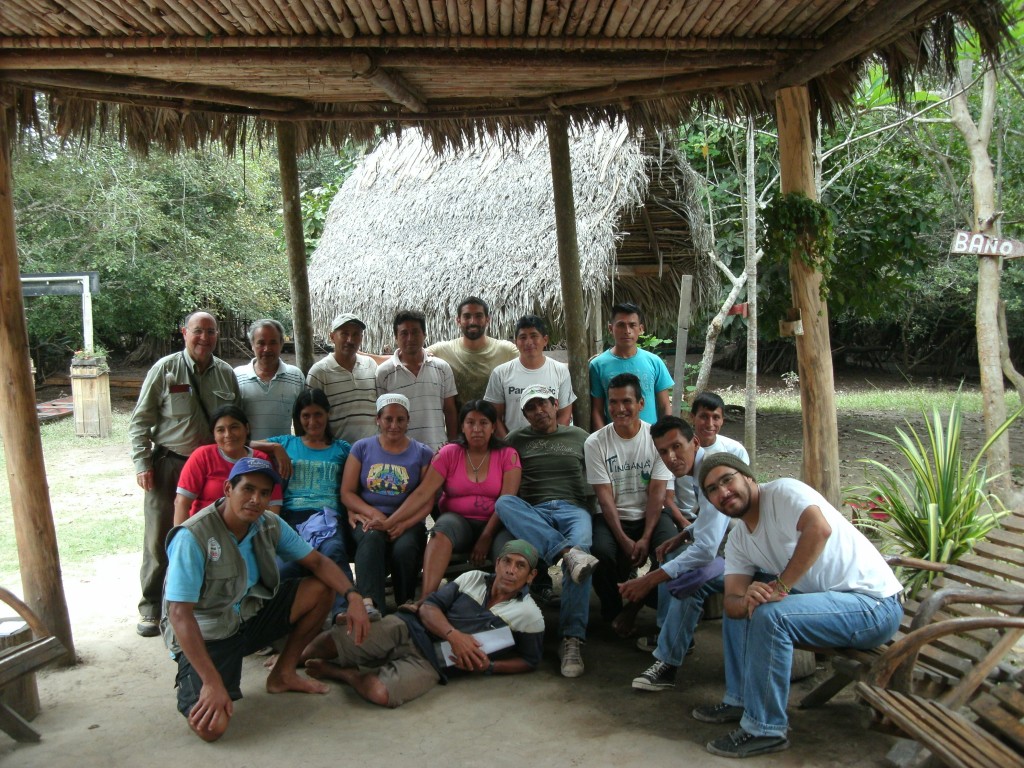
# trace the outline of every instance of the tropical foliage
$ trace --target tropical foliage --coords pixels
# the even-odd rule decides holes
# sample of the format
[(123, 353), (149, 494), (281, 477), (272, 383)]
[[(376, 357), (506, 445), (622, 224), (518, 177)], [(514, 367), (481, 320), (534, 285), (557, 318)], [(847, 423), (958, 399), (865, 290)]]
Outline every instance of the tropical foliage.
[[(1006, 513), (1005, 506), (988, 488), (994, 478), (988, 476), (982, 460), (989, 447), (1024, 411), (1024, 407), (1006, 421), (965, 466), (961, 440), (962, 416), (958, 402), (953, 404), (945, 424), (938, 408), (933, 408), (930, 420), (925, 413), (926, 434), (922, 437), (908, 421), (907, 431), (897, 428), (895, 437), (869, 432), (865, 432), (897, 450), (906, 462), (906, 467), (894, 466), (875, 459), (863, 459), (866, 469), (866, 484), (847, 490), (847, 503), (881, 513), (879, 517), (866, 519), (862, 524), (881, 533), (884, 547), (889, 552), (939, 563), (953, 563), (973, 548), (974, 543), (985, 536)], [(933, 579), (935, 572), (923, 570), (909, 570), (904, 582), (912, 594)]]

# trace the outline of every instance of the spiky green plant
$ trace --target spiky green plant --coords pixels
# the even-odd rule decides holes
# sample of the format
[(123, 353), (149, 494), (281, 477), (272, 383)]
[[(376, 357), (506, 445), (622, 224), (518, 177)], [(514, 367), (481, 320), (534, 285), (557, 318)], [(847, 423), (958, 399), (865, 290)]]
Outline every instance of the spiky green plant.
[[(861, 459), (866, 466), (866, 484), (847, 489), (846, 497), (849, 502), (873, 506), (890, 516), (888, 520), (867, 520), (862, 524), (881, 533), (885, 551), (941, 563), (953, 563), (973, 548), (975, 542), (986, 535), (1007, 512), (1000, 499), (988, 490), (995, 477), (989, 477), (981, 461), (988, 449), (1024, 411), (1019, 409), (989, 438), (966, 467), (962, 455), (961, 437), (962, 417), (958, 402), (954, 402), (945, 425), (938, 408), (932, 408), (931, 420), (925, 412), (927, 444), (908, 421), (906, 432), (897, 427), (895, 437), (864, 431), (896, 448), (909, 465), (909, 469), (888, 465), (873, 459)], [(906, 568), (901, 576), (911, 596), (934, 578), (935, 572)]]

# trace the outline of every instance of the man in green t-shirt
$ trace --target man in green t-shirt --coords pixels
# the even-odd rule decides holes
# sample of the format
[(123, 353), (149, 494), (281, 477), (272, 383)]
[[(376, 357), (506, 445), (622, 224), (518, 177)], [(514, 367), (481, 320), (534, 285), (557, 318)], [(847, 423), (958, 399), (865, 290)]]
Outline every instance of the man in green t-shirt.
[(547, 563), (562, 562), (563, 579), (559, 621), (561, 672), (565, 677), (579, 677), (584, 671), (581, 653), (588, 621), (591, 573), (598, 559), (589, 554), (592, 532), (589, 496), (591, 492), (584, 475), (584, 445), (588, 433), (576, 427), (557, 424), (558, 403), (545, 385), (533, 385), (525, 388), (518, 403), (529, 424), (509, 434), (506, 440), (519, 453), (522, 465), (522, 477), (518, 496), (503, 495), (497, 500), (495, 508), (502, 522), (515, 537), (526, 540), (538, 549)]
[(457, 310), (456, 323), (461, 332), (460, 337), (448, 341), (436, 343), (427, 348), (427, 352), (447, 362), (453, 370), (457, 392), (456, 400), (458, 409), (466, 402), (483, 398), (491, 371), (499, 365), (517, 358), (518, 350), (512, 342), (492, 338), (486, 334), (490, 319), (488, 305), (484, 300), (470, 295), (460, 303)]

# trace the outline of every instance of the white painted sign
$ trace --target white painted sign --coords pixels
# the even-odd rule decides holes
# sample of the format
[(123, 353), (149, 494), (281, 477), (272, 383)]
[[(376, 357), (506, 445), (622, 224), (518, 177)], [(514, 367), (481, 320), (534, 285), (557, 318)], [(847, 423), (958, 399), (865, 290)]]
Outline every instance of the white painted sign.
[(1001, 256), (1006, 259), (1024, 257), (1024, 242), (1014, 240), (1007, 238), (993, 238), (985, 235), (962, 230), (957, 230), (954, 235), (954, 239), (950, 249), (952, 254)]

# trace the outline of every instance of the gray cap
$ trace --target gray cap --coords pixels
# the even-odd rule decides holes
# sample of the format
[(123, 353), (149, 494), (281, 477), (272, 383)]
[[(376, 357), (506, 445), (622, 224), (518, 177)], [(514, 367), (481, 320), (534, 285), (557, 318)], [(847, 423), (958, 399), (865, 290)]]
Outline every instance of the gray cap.
[(331, 332), (333, 332), (342, 326), (348, 323), (353, 322), (360, 326), (361, 329), (365, 330), (366, 324), (353, 313), (342, 313), (335, 317), (331, 327)]

